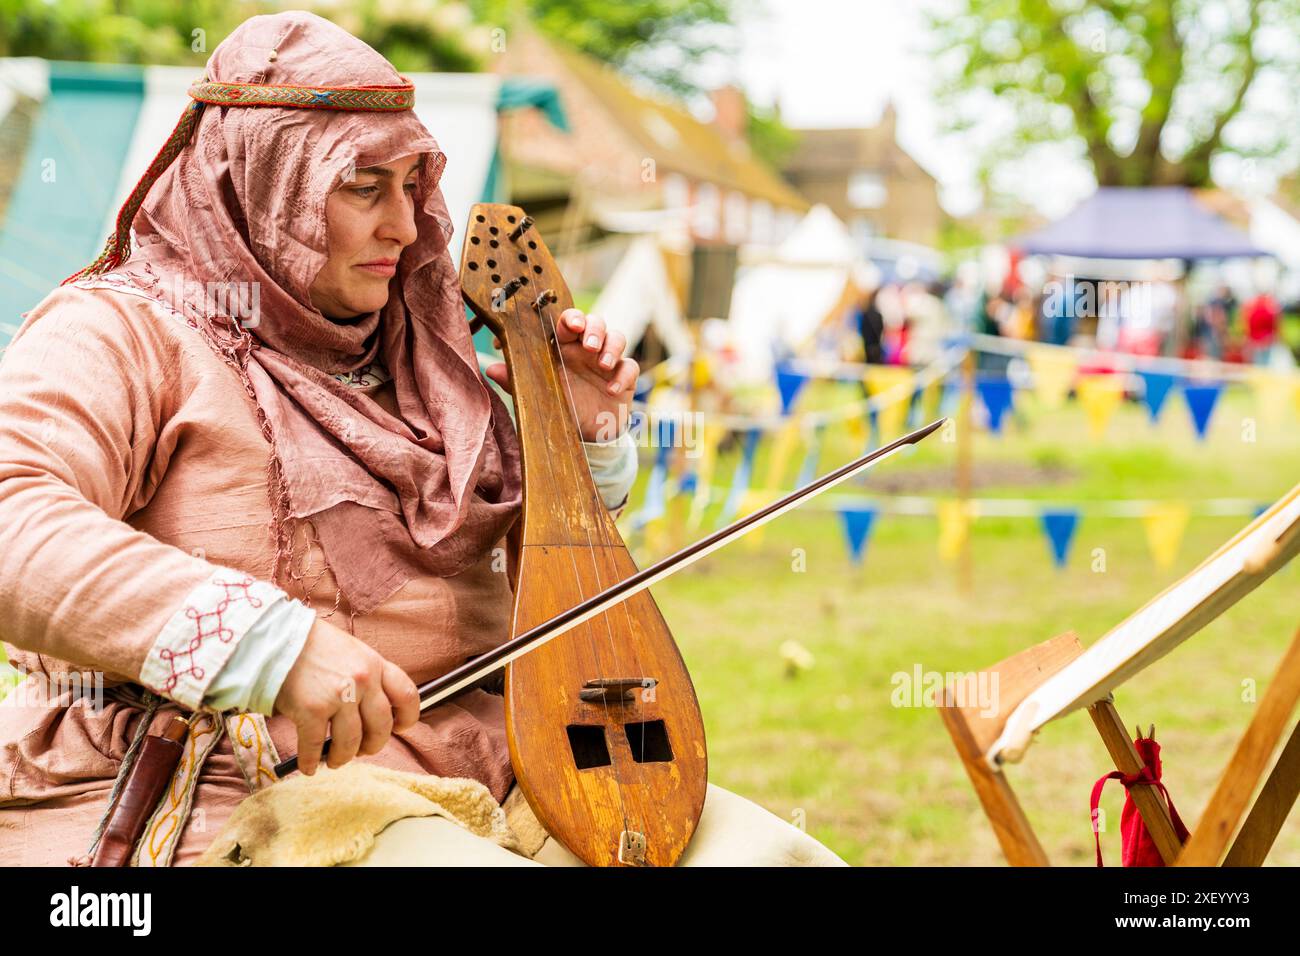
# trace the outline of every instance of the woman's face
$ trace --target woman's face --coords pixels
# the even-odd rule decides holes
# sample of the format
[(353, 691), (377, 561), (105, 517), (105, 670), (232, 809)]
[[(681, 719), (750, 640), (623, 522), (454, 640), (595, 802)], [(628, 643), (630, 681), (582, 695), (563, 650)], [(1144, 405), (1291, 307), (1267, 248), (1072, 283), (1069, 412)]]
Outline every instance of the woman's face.
[(382, 309), (389, 298), (389, 286), (402, 250), (417, 239), (414, 215), (420, 155), (412, 154), (379, 166), (357, 169), (352, 180), (341, 184), (327, 199), (326, 210), (329, 257), (310, 288), (311, 304), (331, 319), (344, 319)]

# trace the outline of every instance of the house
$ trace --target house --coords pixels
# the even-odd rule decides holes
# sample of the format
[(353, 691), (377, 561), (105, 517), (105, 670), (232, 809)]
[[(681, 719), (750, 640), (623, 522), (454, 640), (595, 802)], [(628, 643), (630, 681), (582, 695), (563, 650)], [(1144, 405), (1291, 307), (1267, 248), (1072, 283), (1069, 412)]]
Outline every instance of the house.
[(492, 68), (496, 72), (543, 79), (556, 87), (570, 127), (567, 132), (552, 128), (536, 110), (503, 117), (501, 136), (504, 174), (512, 201), (527, 206), (545, 233), (580, 242), (592, 225), (644, 210), (690, 210), (687, 228), (695, 246), (775, 245), (795, 226), (810, 203), (750, 151), (743, 135), (748, 120), (742, 93), (729, 87), (714, 95), (717, 123), (702, 122), (680, 104), (656, 94), (640, 91), (612, 67), (527, 29), (515, 29)]
[(886, 105), (880, 122), (873, 128), (796, 130), (801, 140), (783, 170), (786, 179), (812, 202), (825, 204), (848, 226), (854, 238), (863, 243), (875, 237), (936, 246), (946, 216), (939, 202), (937, 182), (896, 141), (896, 112), (892, 104)]

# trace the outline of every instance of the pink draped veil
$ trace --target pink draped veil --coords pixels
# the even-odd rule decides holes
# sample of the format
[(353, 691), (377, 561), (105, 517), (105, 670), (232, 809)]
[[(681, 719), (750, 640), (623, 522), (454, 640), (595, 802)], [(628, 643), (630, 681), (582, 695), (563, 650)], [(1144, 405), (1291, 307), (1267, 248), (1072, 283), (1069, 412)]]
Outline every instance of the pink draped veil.
[[(447, 158), (414, 113), (206, 105), (190, 142), (153, 186), (133, 223), (139, 247), (117, 271), (127, 275), (194, 321), (211, 346), (238, 372), (272, 450), (267, 479), (273, 510), (276, 578), (283, 562), (298, 581), (290, 519), (309, 519), (352, 614), (369, 612), (417, 573), (453, 576), (479, 560), (519, 516), (521, 493), (518, 442), (507, 409), (480, 374), (448, 248), (452, 225), (438, 184)], [(420, 153), (415, 219), (418, 238), (404, 249), (383, 310), (337, 324), (310, 305), (309, 288), (328, 257), (325, 211), (326, 197), (357, 168), (381, 164)], [(205, 73), (211, 81), (337, 87), (402, 84), (404, 80), (381, 55), (337, 26), (312, 14), (297, 12), (250, 18), (213, 51)], [(358, 370), (378, 359), (393, 377), (400, 418), (334, 378), (333, 373)]]

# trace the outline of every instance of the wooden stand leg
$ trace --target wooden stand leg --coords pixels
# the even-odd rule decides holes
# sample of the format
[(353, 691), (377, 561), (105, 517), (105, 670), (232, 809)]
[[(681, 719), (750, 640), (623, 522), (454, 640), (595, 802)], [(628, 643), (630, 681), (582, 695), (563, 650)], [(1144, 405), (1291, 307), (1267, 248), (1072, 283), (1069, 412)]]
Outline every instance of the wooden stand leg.
[(962, 687), (949, 687), (940, 714), (1008, 861), (1012, 866), (1045, 866), (1050, 863), (1004, 774), (991, 768), (984, 758), (986, 750), (999, 736), (1009, 715), (1038, 686), (1082, 653), (1082, 648), (1072, 631), (1034, 646), (968, 678), (964, 686), (990, 689), (995, 700), (977, 702), (962, 699)]
[[(1136, 784), (1129, 789), (1129, 793), (1166, 865), (1172, 865), (1182, 848), (1182, 843), (1175, 832), (1168, 808), (1158, 789), (1149, 784)], [(1103, 701), (1089, 707), (1089, 712), (1117, 769), (1127, 775), (1140, 773), (1144, 764), (1112, 701)]]
[[(1202, 816), (1177, 861), (1179, 866), (1217, 866), (1222, 858), (1274, 753), (1300, 697), (1300, 635), (1299, 631), (1293, 639), (1228, 765)], [(1270, 801), (1285, 801), (1287, 811), (1294, 802), (1297, 770), (1295, 753), (1284, 753), (1268, 780)], [(1265, 834), (1271, 822), (1261, 818), (1252, 831), (1249, 842), (1243, 845), (1239, 858), (1254, 858), (1259, 852), (1253, 841)], [(1276, 835), (1275, 828), (1264, 849), (1265, 855)], [(1285, 750), (1294, 751), (1295, 734)]]
[(1224, 867), (1261, 866), (1300, 794), (1300, 724), (1292, 734), (1224, 861)]
[(956, 708), (942, 707), (939, 711), (1009, 864), (1017, 867), (1050, 865), (1046, 854), (1031, 827), (1016, 797), (1004, 775), (989, 768), (983, 760), (983, 755), (976, 746), (968, 728)]

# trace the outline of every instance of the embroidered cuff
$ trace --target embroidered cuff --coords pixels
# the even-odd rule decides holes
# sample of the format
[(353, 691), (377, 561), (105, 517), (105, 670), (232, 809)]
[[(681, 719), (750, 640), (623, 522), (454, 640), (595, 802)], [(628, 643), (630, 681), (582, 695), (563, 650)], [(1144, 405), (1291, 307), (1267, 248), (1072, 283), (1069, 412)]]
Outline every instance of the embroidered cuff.
[(141, 684), (192, 710), (200, 709), (206, 689), (234, 653), (241, 639), (255, 622), (284, 592), (275, 586), (244, 572), (218, 566), (207, 580), (192, 590), (164, 626), (147, 654), (140, 676)]
[(582, 442), (592, 475), (603, 502), (611, 510), (619, 509), (625, 504), (636, 477), (638, 467), (637, 448), (630, 430), (626, 430), (616, 438), (607, 442)]
[(316, 620), (315, 612), (304, 604), (286, 595), (273, 603), (246, 632), (234, 653), (209, 685), (204, 700), (204, 706), (218, 711), (235, 710), (272, 715), (281, 685), (299, 655)]

